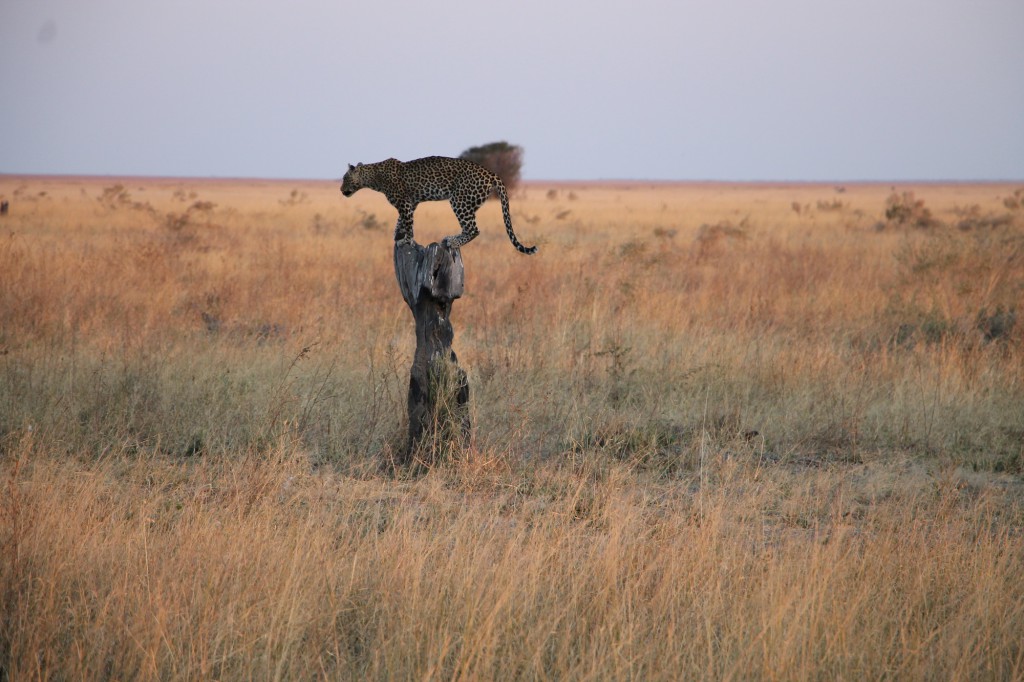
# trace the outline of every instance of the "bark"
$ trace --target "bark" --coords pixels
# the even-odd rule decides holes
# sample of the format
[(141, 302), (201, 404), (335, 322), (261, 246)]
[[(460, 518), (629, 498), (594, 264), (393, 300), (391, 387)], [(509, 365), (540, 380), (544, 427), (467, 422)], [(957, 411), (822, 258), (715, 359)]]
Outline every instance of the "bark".
[(464, 285), (464, 269), (460, 252), (435, 243), (425, 247), (414, 243), (395, 244), (394, 257), (395, 270), (400, 290), (414, 317), (416, 333), (416, 348), (411, 371), (408, 399), (409, 434), (407, 444), (402, 456), (402, 464), (417, 463), (428, 466), (468, 440), (471, 425), (468, 406), (469, 390), (467, 375), (458, 365), (457, 357), (452, 348), (454, 333), (450, 318), (453, 301), (462, 296)]

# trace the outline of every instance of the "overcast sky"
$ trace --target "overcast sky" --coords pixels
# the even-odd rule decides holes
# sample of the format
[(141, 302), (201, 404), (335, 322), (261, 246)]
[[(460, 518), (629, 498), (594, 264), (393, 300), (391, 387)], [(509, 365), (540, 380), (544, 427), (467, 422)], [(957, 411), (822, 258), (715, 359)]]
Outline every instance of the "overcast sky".
[(908, 180), (1024, 179), (1024, 0), (565, 0), (433, 0), (429, 2), (372, 0), (0, 0), (0, 173), (55, 173), (336, 179), (349, 162), (457, 154), (470, 146), (502, 139), (525, 147), (525, 179)]

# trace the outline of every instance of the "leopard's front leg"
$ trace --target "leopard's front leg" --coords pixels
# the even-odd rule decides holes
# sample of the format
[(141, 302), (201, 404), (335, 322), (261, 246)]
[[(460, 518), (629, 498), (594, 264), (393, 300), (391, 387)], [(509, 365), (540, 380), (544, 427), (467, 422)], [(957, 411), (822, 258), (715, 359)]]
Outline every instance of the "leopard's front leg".
[(414, 239), (413, 232), (413, 216), (415, 208), (415, 204), (404, 203), (397, 207), (399, 215), (396, 225), (394, 238), (396, 243), (413, 243)]

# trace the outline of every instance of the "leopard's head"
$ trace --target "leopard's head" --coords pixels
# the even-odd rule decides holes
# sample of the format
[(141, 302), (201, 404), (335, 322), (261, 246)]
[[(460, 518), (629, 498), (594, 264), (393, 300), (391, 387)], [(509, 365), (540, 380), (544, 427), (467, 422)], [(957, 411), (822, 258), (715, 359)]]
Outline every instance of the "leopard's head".
[(350, 197), (357, 191), (365, 186), (362, 177), (362, 163), (358, 163), (354, 166), (349, 164), (348, 169), (344, 175), (341, 187), (342, 194), (346, 197)]

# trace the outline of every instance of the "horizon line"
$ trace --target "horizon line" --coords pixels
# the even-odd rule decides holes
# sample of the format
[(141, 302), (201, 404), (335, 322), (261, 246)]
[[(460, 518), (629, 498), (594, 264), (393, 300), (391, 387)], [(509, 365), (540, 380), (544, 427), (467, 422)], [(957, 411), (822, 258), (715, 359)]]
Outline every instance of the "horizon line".
[[(669, 179), (663, 178), (573, 178), (569, 179), (530, 178), (520, 179), (519, 184), (699, 184), (750, 184), (763, 185), (780, 184), (831, 185), (848, 184), (853, 185), (940, 184), (1010, 184), (1024, 182), (1024, 178), (969, 179), (945, 178), (921, 179), (908, 178), (872, 179), (765, 179), (761, 178), (733, 179), (709, 178), (700, 179), (690, 178)], [(168, 181), (273, 182), (340, 182), (342, 177), (332, 178), (213, 175), (169, 175), (118, 173), (62, 173), (14, 172), (0, 171), (0, 178), (99, 179), (130, 179)]]

